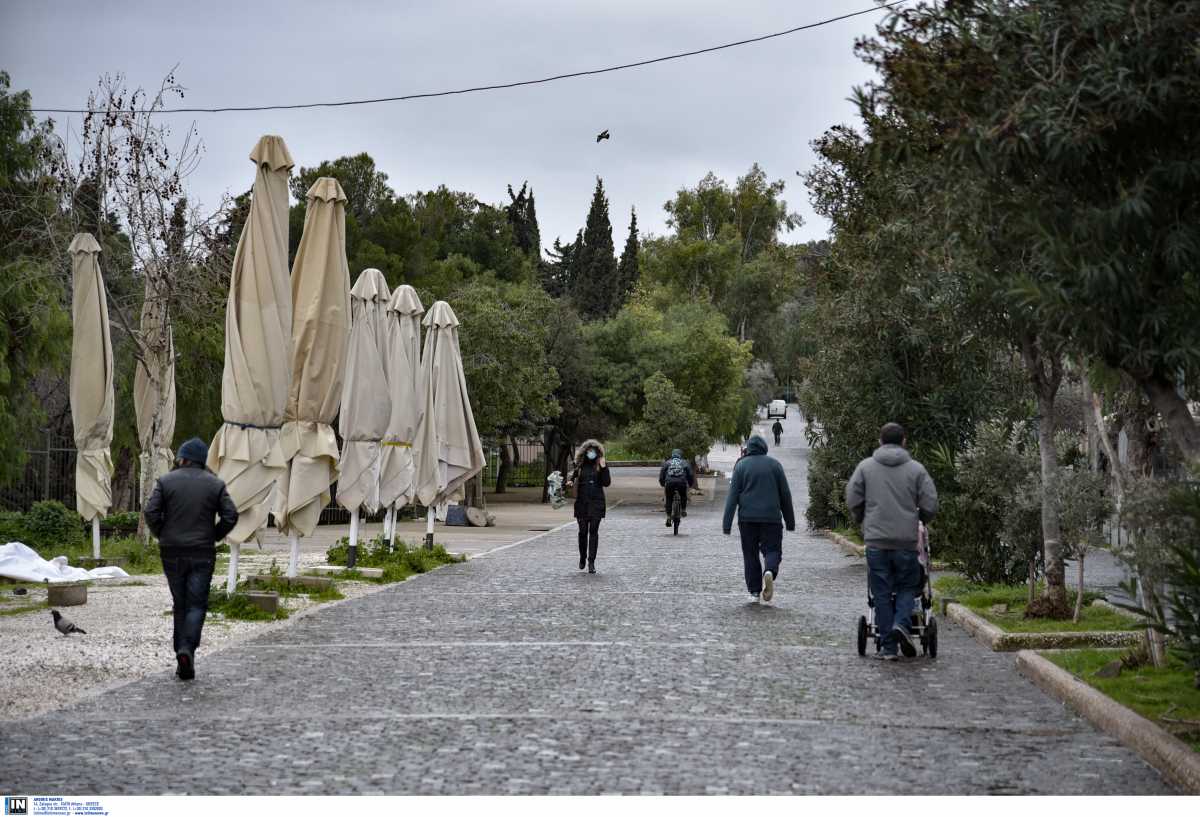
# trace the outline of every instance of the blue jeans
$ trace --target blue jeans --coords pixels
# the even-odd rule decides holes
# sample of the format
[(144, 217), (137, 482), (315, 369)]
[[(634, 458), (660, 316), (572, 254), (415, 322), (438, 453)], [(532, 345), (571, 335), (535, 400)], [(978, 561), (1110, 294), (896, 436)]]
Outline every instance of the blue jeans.
[[(915, 597), (920, 588), (920, 566), (916, 550), (888, 550), (872, 547), (866, 547), (869, 589), (874, 603), (875, 620), (881, 640), (882, 653), (896, 655), (898, 646), (893, 630), (896, 625), (902, 627), (906, 632), (910, 632), (909, 621)], [(891, 604), (893, 592), (895, 596), (895, 605)], [(896, 611), (903, 611), (897, 618)]]
[(206, 617), (210, 585), (215, 566), (214, 559), (206, 557), (172, 556), (164, 554), (162, 561), (173, 599), (174, 632), (173, 643), (174, 652), (193, 655), (200, 643), (202, 628)]

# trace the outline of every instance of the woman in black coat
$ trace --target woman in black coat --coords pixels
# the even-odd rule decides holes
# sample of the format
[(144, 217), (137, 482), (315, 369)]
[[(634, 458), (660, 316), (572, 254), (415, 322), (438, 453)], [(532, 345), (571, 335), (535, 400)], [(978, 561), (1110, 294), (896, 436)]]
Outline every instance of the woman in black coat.
[(588, 439), (577, 449), (574, 469), (567, 484), (575, 488), (574, 515), (578, 522), (579, 569), (588, 568), (589, 573), (595, 573), (595, 562), (598, 546), (598, 528), (606, 513), (605, 488), (611, 486), (611, 477), (605, 460), (603, 447), (597, 440)]

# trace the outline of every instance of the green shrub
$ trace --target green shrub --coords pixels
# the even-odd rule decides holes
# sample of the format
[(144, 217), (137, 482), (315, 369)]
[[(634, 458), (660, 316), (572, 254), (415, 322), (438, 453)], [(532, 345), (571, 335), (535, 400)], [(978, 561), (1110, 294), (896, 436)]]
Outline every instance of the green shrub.
[(121, 534), (132, 534), (137, 532), (140, 519), (140, 513), (133, 511), (111, 513), (100, 521), (102, 529)]
[(104, 539), (101, 544), (101, 554), (106, 559), (124, 559), (123, 569), (132, 574), (160, 574), (163, 569), (159, 547), (153, 542), (145, 543), (135, 535)]
[(25, 526), (25, 514), (20, 512), (0, 512), (0, 544), (6, 544), (10, 542), (19, 542), (28, 545), (31, 537)]
[[(421, 546), (410, 546), (398, 540), (393, 550), (389, 551), (385, 540), (380, 536), (372, 540), (359, 543), (356, 561), (356, 567), (382, 568), (384, 576), (374, 581), (385, 583), (401, 582), (413, 575), (427, 572), (441, 565), (465, 561), (465, 557), (450, 555), (440, 544), (429, 550)], [(327, 550), (326, 558), (330, 565), (347, 565), (349, 546), (348, 538), (344, 537)], [(360, 574), (346, 573), (342, 578), (361, 579)]]
[(259, 621), (281, 620), (289, 617), (289, 612), (281, 605), (274, 614), (263, 611), (251, 604), (244, 594), (237, 593), (230, 595), (223, 589), (216, 587), (210, 587), (208, 609), (210, 613), (220, 614), (229, 619)]
[(68, 550), (84, 541), (82, 521), (75, 511), (54, 500), (35, 502), (30, 511), (24, 514), (24, 526), (31, 541), (25, 543), (39, 551), (45, 548), (63, 548)]
[(657, 372), (643, 382), (645, 402), (641, 419), (629, 425), (626, 436), (630, 448), (643, 459), (657, 460), (666, 457), (674, 448), (681, 448), (689, 461), (698, 455), (707, 453), (712, 441), (707, 418), (700, 412), (688, 407), (686, 398), (664, 374)]

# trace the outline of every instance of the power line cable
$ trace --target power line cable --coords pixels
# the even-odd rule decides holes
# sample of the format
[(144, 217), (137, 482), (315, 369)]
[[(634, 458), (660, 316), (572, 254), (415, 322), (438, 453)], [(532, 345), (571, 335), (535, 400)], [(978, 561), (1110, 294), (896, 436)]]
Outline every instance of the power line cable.
[[(344, 107), (450, 96), (544, 84), (571, 78), (596, 75), (646, 66), (756, 43), (827, 25), (839, 21), (887, 9), (903, 4), (910, 0), (895, 0), (872, 7), (774, 33), (700, 49), (602, 68), (560, 74), (543, 78), (441, 91), (417, 93), (388, 97), (354, 100), (257, 106), (234, 106), (210, 108), (165, 108), (153, 111), (142, 110), (135, 113), (171, 114), (178, 113), (221, 113)], [(30, 108), (33, 113), (49, 113), (86, 114), (93, 112), (86, 109), (54, 108)]]

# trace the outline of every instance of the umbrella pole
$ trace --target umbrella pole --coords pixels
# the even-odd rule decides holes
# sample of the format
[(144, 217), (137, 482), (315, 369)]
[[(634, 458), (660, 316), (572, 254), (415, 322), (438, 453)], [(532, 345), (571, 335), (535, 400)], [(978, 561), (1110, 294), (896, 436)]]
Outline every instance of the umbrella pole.
[(347, 560), (347, 569), (354, 569), (356, 562), (359, 521), (357, 507), (351, 510), (349, 546)]
[(99, 516), (92, 518), (92, 533), (93, 555), (95, 559), (99, 560), (101, 555), (100, 540), (100, 525)]
[(298, 565), (300, 553), (299, 535), (293, 531), (289, 536), (290, 553), (289, 562), (287, 573), (287, 577), (296, 577), (298, 574)]
[(230, 543), (230, 556), (226, 591), (228, 595), (233, 595), (236, 591), (238, 571), (238, 563), (240, 552), (240, 544), (236, 543)]
[(388, 548), (389, 552), (393, 549), (394, 539), (396, 508), (394, 503), (388, 507), (385, 522), (385, 538), (388, 544)]
[(433, 548), (435, 515), (435, 510), (432, 504), (427, 510), (427, 520), (425, 540), (425, 546), (428, 550)]

